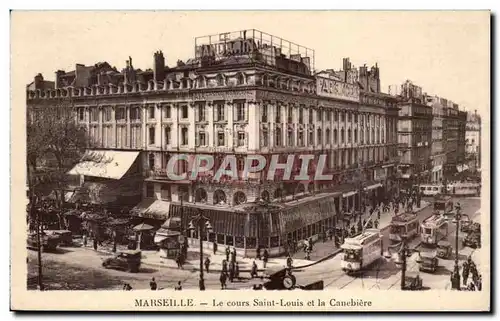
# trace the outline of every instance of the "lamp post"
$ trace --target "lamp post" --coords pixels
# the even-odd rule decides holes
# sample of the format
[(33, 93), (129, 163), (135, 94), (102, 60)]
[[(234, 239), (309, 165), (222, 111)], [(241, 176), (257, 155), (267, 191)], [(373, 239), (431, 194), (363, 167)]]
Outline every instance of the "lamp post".
[(407, 242), (406, 238), (402, 238), (402, 241), (396, 245), (388, 246), (388, 251), (385, 257), (389, 259), (391, 258), (391, 248), (401, 247), (396, 251), (398, 255), (398, 260), (394, 262), (397, 266), (401, 266), (401, 282), (400, 284), (401, 290), (407, 290), (405, 284), (407, 264), (407, 258), (411, 256), (414, 253), (421, 253), (417, 250), (409, 248)]
[(204, 291), (205, 289), (204, 277), (203, 268), (203, 243), (202, 234), (205, 230), (205, 232), (211, 232), (212, 228), (211, 224), (208, 218), (204, 216), (200, 209), (198, 214), (192, 218), (191, 222), (189, 223), (188, 230), (197, 230), (199, 238), (200, 262), (200, 266), (199, 287), (200, 291)]
[(461, 290), (460, 279), (460, 273), (458, 261), (459, 259), (459, 255), (458, 251), (459, 245), (459, 233), (460, 223), (462, 219), (462, 217), (466, 217), (470, 219), (468, 215), (464, 214), (461, 213), (461, 206), (459, 202), (455, 207), (456, 211), (456, 213), (454, 217), (454, 220), (456, 224), (455, 239), (455, 262), (451, 280), (452, 282), (452, 289)]

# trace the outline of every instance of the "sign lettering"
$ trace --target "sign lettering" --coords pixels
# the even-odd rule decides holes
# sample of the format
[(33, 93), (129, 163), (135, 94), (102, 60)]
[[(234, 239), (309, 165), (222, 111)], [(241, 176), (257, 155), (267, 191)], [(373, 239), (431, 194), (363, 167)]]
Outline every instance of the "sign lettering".
[(259, 48), (253, 39), (238, 39), (234, 40), (225, 42), (221, 42), (213, 44), (207, 44), (201, 45), (196, 48), (196, 54), (197, 58), (215, 56), (215, 57), (240, 55), (249, 54), (261, 48)]
[(354, 101), (359, 101), (359, 87), (356, 85), (322, 77), (316, 77), (317, 89), (317, 95), (333, 98)]

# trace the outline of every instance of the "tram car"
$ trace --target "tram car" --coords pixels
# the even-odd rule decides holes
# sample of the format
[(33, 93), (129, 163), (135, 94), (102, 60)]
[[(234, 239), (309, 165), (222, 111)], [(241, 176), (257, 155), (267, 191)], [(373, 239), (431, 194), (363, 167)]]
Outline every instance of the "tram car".
[(367, 229), (363, 233), (351, 238), (346, 238), (341, 246), (343, 253), (341, 260), (341, 267), (343, 271), (349, 274), (361, 271), (383, 257), (383, 237), (379, 229)]
[(392, 217), (390, 225), (389, 240), (393, 243), (397, 243), (401, 242), (404, 238), (409, 240), (414, 238), (418, 236), (419, 234), (420, 221), (417, 215), (413, 213), (402, 213), (402, 214)]
[(448, 236), (448, 222), (444, 216), (439, 214), (434, 214), (434, 215), (424, 220), (421, 225), (421, 240), (422, 244), (430, 246), (437, 246), (438, 242), (444, 239)]

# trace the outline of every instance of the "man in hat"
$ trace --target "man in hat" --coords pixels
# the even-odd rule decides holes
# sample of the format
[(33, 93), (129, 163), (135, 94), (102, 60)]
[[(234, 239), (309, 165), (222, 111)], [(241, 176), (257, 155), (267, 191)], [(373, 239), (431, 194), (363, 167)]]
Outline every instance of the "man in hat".
[(151, 281), (150, 282), (150, 286), (151, 290), (157, 290), (157, 284), (154, 277), (153, 277)]

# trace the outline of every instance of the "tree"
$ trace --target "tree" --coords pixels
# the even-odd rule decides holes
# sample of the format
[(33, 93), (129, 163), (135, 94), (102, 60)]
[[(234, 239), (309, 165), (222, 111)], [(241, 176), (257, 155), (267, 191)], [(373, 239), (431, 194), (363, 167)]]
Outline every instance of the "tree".
[[(65, 203), (64, 190), (68, 181), (66, 173), (79, 159), (89, 145), (89, 141), (86, 128), (76, 123), (76, 111), (71, 102), (61, 101), (52, 105), (28, 106), (27, 137), (27, 161), (29, 177), (29, 188), (33, 195), (45, 194), (49, 191), (53, 193), (59, 206)], [(61, 214), (59, 214), (60, 225), (64, 225)]]

